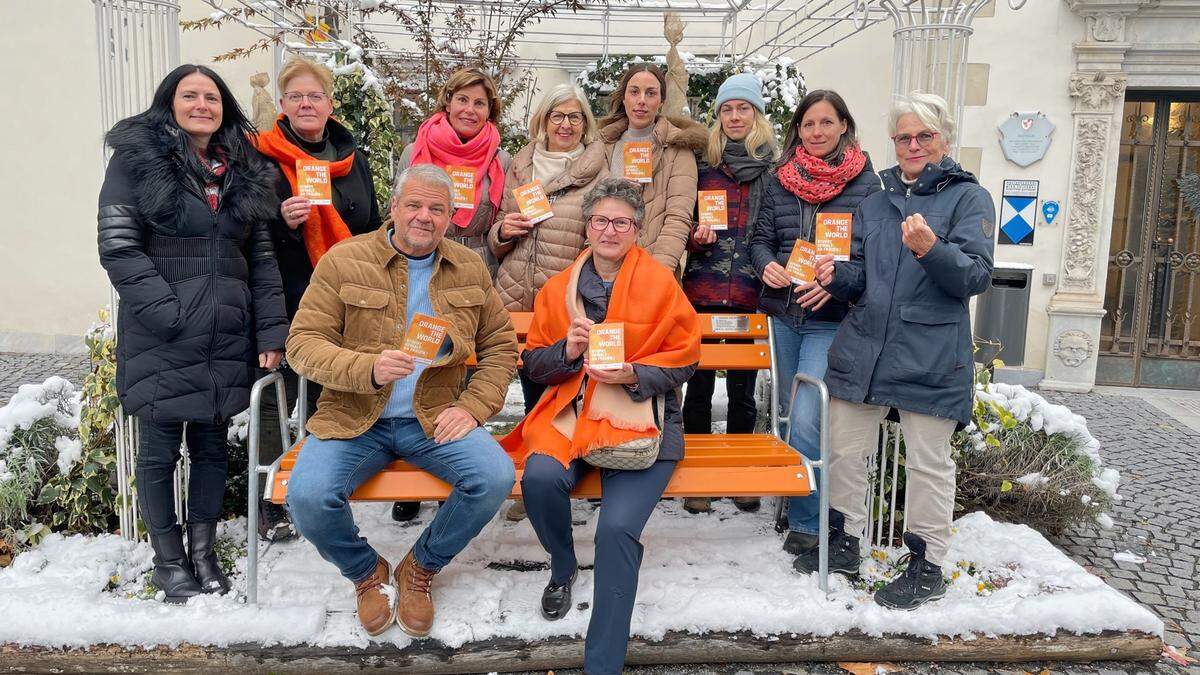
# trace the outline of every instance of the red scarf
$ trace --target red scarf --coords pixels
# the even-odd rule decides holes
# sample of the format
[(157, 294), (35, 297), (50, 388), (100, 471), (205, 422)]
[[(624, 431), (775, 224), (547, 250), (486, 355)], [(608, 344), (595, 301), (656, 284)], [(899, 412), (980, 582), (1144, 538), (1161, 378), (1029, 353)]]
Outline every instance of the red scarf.
[[(315, 267), (319, 259), (335, 244), (351, 236), (349, 229), (334, 206), (330, 205), (312, 205), (308, 219), (303, 224), (302, 235), (311, 264)], [(292, 143), (286, 136), (282, 129), (284, 115), (281, 114), (271, 129), (251, 137), (254, 144), (261, 153), (275, 160), (291, 186), (293, 194), (297, 193), (296, 160), (301, 159), (313, 159), (305, 151)], [(345, 159), (330, 162), (330, 179), (346, 176), (350, 172), (355, 154), (351, 152)]]
[(471, 167), (475, 172), (475, 208), (456, 208), (451, 221), (460, 228), (467, 228), (483, 198), (480, 188), (484, 174), (489, 178), (488, 200), (492, 205), (494, 210), (498, 208), (503, 194), (505, 177), (498, 155), (500, 135), (496, 126), (489, 120), (475, 137), (464, 142), (453, 129), (445, 113), (440, 111), (432, 116), (419, 127), (410, 158), (410, 165), (433, 164), (444, 169), (451, 165)]
[(858, 146), (851, 146), (845, 149), (842, 160), (838, 165), (831, 165), (821, 158), (815, 157), (804, 150), (803, 146), (797, 146), (793, 158), (778, 170), (777, 176), (783, 186), (794, 194), (810, 204), (823, 204), (838, 196), (847, 184), (861, 173), (865, 165), (866, 157)]

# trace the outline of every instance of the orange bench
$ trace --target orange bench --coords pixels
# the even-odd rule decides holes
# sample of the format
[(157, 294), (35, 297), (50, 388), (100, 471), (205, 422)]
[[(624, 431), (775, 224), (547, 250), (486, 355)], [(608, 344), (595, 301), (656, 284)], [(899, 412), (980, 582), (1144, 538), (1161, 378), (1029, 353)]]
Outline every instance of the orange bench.
[[(810, 462), (774, 433), (758, 434), (685, 434), (685, 456), (678, 464), (663, 497), (720, 496), (805, 496), (817, 489), (813, 468), (825, 462)], [(770, 430), (778, 431), (778, 381), (772, 361), (774, 339), (767, 316), (755, 314), (702, 314), (701, 370), (766, 370), (772, 373), (770, 393)], [(417, 501), (446, 499), (452, 486), (404, 461), (396, 461), (360, 486), (350, 498), (356, 501)], [(262, 390), (271, 385), (282, 401), (283, 385), (281, 376), (274, 372), (255, 383), (251, 398), (249, 441), (250, 473), (267, 475), (265, 498), (281, 505), (285, 499), (289, 478), (304, 441), (304, 380), (299, 397), (300, 439), (272, 465), (260, 466), (257, 440)], [(250, 602), (256, 602), (257, 562), (257, 480), (249, 480), (248, 575), (247, 594)], [(825, 457), (828, 396), (822, 383), (799, 374), (791, 386), (792, 399), (796, 388), (802, 381), (817, 387), (821, 393), (822, 461)], [(571, 492), (574, 498), (595, 498), (600, 496), (599, 472), (592, 472)], [(512, 321), (522, 348), (531, 323), (532, 313), (511, 313)], [(827, 490), (821, 489), (822, 537), (823, 552), (826, 535)], [(511, 497), (521, 498), (520, 470)], [(290, 439), (285, 420), (280, 420), (282, 439)], [(821, 573), (821, 586), (826, 589), (826, 575)]]

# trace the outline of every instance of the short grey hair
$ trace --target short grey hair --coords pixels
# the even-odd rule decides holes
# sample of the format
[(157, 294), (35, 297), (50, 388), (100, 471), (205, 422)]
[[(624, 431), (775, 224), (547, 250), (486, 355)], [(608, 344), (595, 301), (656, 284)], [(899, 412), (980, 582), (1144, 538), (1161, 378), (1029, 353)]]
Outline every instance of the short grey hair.
[(583, 213), (585, 220), (590, 219), (596, 205), (604, 199), (613, 199), (629, 205), (635, 211), (635, 219), (640, 229), (645, 213), (645, 206), (642, 196), (642, 187), (636, 183), (622, 178), (606, 178), (598, 182), (585, 196), (583, 200)]
[(433, 164), (418, 164), (410, 166), (398, 175), (392, 193), (392, 198), (398, 198), (401, 194), (404, 187), (409, 181), (413, 180), (445, 188), (447, 195), (447, 204), (452, 203), (453, 187), (453, 181), (445, 170)]
[(544, 142), (547, 135), (548, 117), (555, 107), (569, 101), (577, 101), (584, 119), (581, 140), (584, 145), (594, 141), (596, 130), (596, 122), (585, 94), (576, 86), (565, 83), (554, 87), (544, 96), (530, 117), (529, 128), (531, 139), (537, 142)]
[(953, 145), (956, 123), (950, 113), (948, 104), (945, 99), (937, 95), (919, 92), (913, 92), (905, 96), (901, 96), (896, 99), (889, 112), (889, 133), (894, 136), (897, 132), (898, 120), (905, 115), (911, 114), (918, 118), (925, 126), (941, 135), (947, 147)]

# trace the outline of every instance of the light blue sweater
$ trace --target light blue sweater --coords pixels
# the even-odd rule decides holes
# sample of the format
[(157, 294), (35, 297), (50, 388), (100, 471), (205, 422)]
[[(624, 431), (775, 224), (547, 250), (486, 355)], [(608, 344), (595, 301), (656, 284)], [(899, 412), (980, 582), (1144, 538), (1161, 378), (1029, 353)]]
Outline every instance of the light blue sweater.
[[(406, 326), (411, 325), (414, 314), (419, 313), (431, 316), (435, 315), (428, 293), (431, 278), (436, 260), (436, 252), (422, 258), (407, 257), (407, 285)], [(381, 415), (382, 418), (415, 418), (412, 404), (418, 378), (428, 365), (418, 362), (411, 374), (395, 382), (388, 402)]]

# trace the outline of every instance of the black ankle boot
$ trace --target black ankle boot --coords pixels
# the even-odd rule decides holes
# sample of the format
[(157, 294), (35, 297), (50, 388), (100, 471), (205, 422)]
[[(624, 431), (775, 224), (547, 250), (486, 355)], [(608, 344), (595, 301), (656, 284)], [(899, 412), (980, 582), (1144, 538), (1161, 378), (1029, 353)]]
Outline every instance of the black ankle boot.
[[(847, 575), (854, 575), (858, 573), (861, 562), (860, 543), (859, 538), (846, 533), (844, 529), (844, 515), (831, 508), (829, 520), (829, 546), (828, 569), (829, 573), (839, 573)], [(819, 546), (814, 546), (797, 557), (793, 564), (796, 570), (804, 574), (819, 572)]]
[(219, 563), (214, 551), (214, 547), (216, 536), (216, 523), (189, 523), (187, 527), (188, 531), (188, 547), (189, 555), (196, 580), (204, 593), (212, 593), (223, 594), (230, 590), (230, 582), (220, 568)]
[(392, 519), (397, 522), (407, 522), (412, 520), (419, 514), (420, 508), (420, 502), (394, 502), (391, 512)]
[(165, 593), (165, 601), (174, 604), (186, 603), (188, 599), (202, 593), (202, 589), (195, 577), (185, 552), (180, 528), (176, 525), (171, 532), (163, 535), (150, 535), (150, 541), (154, 551), (154, 570), (150, 582)]
[(577, 576), (578, 570), (576, 569), (564, 585), (549, 583), (544, 590), (541, 603), (542, 614), (545, 619), (552, 621), (560, 619), (572, 608), (572, 588)]
[(903, 537), (905, 545), (910, 549), (906, 556), (908, 564), (903, 573), (877, 592), (874, 597), (877, 604), (888, 608), (908, 611), (916, 609), (924, 603), (944, 597), (947, 590), (941, 567), (930, 562), (925, 559), (926, 544), (922, 538), (908, 531)]

